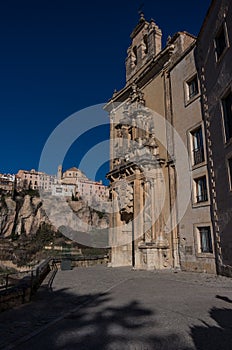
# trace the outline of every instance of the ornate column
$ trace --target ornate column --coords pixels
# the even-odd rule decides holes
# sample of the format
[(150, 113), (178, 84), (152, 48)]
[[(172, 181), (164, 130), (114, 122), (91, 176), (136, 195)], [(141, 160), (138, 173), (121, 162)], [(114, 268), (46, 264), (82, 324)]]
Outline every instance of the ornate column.
[(145, 243), (149, 243), (152, 242), (152, 207), (151, 188), (151, 182), (150, 180), (146, 180), (144, 184), (144, 192), (145, 196), (144, 201), (144, 225), (145, 239)]
[(155, 222), (156, 218), (155, 217), (155, 192), (154, 179), (152, 179), (151, 182), (151, 219), (152, 223), (151, 230), (151, 239), (153, 243), (156, 239)]
[(133, 266), (140, 267), (141, 265), (140, 253), (138, 250), (138, 246), (141, 240), (141, 237), (143, 237), (144, 227), (143, 212), (144, 208), (143, 201), (143, 189), (142, 182), (140, 174), (141, 174), (139, 169), (135, 169), (134, 190), (133, 194), (134, 198), (134, 206), (133, 225), (132, 232), (133, 230), (132, 239), (132, 251), (134, 263)]
[(119, 197), (114, 189), (112, 189), (112, 207), (113, 215), (111, 215), (111, 228), (113, 232), (111, 244), (112, 246), (116, 246), (118, 243), (118, 238), (119, 240), (121, 222), (119, 210), (118, 201), (117, 197)]

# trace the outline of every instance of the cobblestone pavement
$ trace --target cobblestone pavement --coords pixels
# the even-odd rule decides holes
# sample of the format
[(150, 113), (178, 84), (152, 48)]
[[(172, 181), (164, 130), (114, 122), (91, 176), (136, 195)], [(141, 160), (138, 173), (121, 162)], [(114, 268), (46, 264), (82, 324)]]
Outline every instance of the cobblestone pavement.
[(166, 349), (191, 350), (195, 349), (206, 350), (232, 350), (232, 280), (227, 278), (204, 274), (177, 272), (159, 272), (135, 271), (128, 268), (109, 268), (102, 266), (79, 268), (69, 271), (58, 271), (50, 291), (44, 284), (30, 303), (0, 314), (0, 349), (35, 350), (67, 350), (155, 350)]

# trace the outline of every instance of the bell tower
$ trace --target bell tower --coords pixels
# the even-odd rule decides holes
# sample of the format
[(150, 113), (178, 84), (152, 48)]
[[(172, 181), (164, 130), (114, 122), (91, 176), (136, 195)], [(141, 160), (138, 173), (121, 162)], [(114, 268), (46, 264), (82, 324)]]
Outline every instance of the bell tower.
[(61, 184), (62, 174), (62, 165), (59, 165), (58, 167), (57, 176), (58, 184)]
[(150, 22), (146, 21), (142, 12), (141, 11), (139, 22), (131, 34), (130, 37), (132, 41), (130, 46), (127, 51), (126, 66), (126, 81), (128, 85), (133, 77), (134, 80), (136, 74), (149, 60), (157, 55), (161, 50), (161, 46), (162, 32), (156, 24), (152, 18)]

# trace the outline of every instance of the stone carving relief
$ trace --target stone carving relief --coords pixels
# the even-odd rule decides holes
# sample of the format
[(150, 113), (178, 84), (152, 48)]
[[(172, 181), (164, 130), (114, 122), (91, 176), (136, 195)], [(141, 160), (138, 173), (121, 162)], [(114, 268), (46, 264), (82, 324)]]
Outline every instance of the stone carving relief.
[(129, 222), (133, 217), (133, 186), (125, 179), (127, 178), (121, 178), (116, 182), (115, 191), (117, 195), (118, 201), (119, 210), (123, 221)]
[(114, 158), (118, 159), (113, 163), (118, 166), (128, 161), (138, 164), (145, 160), (149, 163), (159, 156), (159, 148), (154, 133), (154, 121), (150, 111), (145, 106), (145, 102), (142, 93), (135, 83), (132, 86), (132, 90), (129, 97), (129, 101), (121, 107), (122, 109), (119, 113), (119, 119), (117, 123), (115, 133), (116, 139), (114, 145)]
[(123, 210), (129, 213), (133, 213), (133, 188), (124, 177), (116, 182), (116, 185), (115, 190), (118, 196), (119, 207), (120, 211)]

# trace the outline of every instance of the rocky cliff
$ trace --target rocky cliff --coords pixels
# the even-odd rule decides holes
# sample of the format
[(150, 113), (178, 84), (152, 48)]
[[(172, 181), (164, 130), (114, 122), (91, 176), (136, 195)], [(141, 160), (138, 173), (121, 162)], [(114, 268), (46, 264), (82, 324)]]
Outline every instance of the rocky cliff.
[(1, 237), (8, 237), (19, 236), (22, 234), (30, 235), (28, 234), (35, 234), (43, 222), (49, 224), (49, 221), (42, 207), (42, 202), (39, 197), (35, 197), (28, 195), (24, 196), (18, 196), (14, 199), (8, 197), (2, 196), (0, 205), (1, 225)]
[[(25, 266), (57, 253), (56, 252), (57, 248), (69, 247), (68, 249), (72, 247), (76, 251), (91, 247), (91, 251), (96, 253), (92, 248), (106, 248), (108, 245), (108, 232), (107, 228), (109, 219), (107, 214), (89, 207), (84, 201), (74, 201), (51, 197), (41, 199), (37, 194), (22, 193), (14, 198), (6, 195), (0, 194), (0, 267), (11, 266), (12, 262), (15, 268)], [(52, 246), (53, 252), (49, 250)]]
[[(37, 233), (41, 226), (45, 225), (50, 228), (50, 231), (57, 232), (61, 226), (68, 226), (68, 223), (73, 220), (73, 216), (83, 226), (88, 225), (87, 231), (93, 228), (98, 228), (105, 229), (108, 225), (108, 215), (90, 208), (84, 201), (68, 201), (67, 205), (64, 208), (64, 201), (56, 200), (55, 204), (48, 199), (44, 205), (40, 197), (27, 194), (16, 196), (13, 200), (13, 198), (2, 195), (0, 202), (0, 237), (14, 237), (22, 235), (32, 235)], [(77, 230), (82, 231), (86, 230), (81, 227), (77, 227)]]

